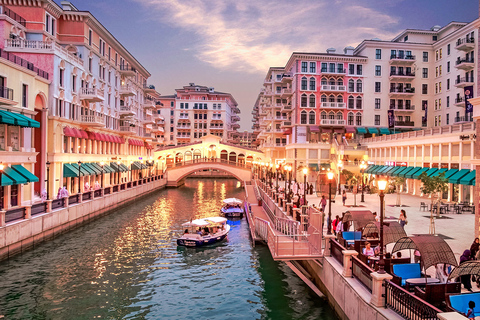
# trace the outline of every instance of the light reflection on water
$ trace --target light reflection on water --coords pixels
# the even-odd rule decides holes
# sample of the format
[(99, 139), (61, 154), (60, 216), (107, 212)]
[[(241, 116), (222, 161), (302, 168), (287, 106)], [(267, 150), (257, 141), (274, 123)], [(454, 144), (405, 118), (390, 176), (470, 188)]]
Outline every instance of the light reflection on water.
[(197, 249), (177, 247), (174, 239), (183, 231), (181, 224), (187, 220), (217, 215), (225, 197), (244, 198), (243, 190), (235, 180), (189, 179), (184, 187), (164, 190), (58, 238), (22, 255), (0, 264), (0, 313), (9, 319), (333, 319), (332, 312), (325, 302), (317, 297), (282, 263), (273, 262), (266, 247), (258, 246), (252, 249), (246, 220), (229, 221), (231, 228), (228, 240), (210, 247)]

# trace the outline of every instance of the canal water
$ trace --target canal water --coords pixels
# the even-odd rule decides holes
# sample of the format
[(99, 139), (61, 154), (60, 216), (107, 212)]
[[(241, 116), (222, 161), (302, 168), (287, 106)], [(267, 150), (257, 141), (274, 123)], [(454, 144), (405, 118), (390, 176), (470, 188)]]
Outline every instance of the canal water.
[(236, 180), (188, 179), (184, 187), (176, 189), (166, 189), (144, 198), (113, 213), (0, 264), (0, 314), (7, 319), (267, 319), (335, 319), (334, 313), (326, 301), (318, 297), (283, 263), (273, 261), (266, 245), (252, 247), (246, 220), (229, 221), (231, 229), (227, 240), (208, 248), (179, 248), (174, 240), (183, 231), (181, 224), (190, 219), (218, 215), (223, 198), (229, 197), (244, 198), (244, 191)]

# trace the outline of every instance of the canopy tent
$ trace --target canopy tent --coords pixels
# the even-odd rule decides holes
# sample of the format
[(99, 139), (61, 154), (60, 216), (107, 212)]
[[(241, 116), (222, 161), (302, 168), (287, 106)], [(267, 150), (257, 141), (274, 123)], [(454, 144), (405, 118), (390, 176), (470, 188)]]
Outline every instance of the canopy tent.
[(449, 176), (448, 182), (454, 184), (460, 184), (460, 179), (467, 175), (470, 171), (469, 169), (461, 169), (461, 170), (457, 172), (453, 175), (450, 178)]
[(5, 124), (14, 126), (27, 127), (36, 128), (40, 128), (40, 123), (37, 121), (22, 114), (12, 112), (4, 110), (0, 110), (0, 124)]
[(381, 134), (389, 135), (391, 133), (389, 129), (384, 127), (383, 128), (379, 128), (380, 135)]
[[(383, 235), (384, 239), (383, 241), (385, 245), (396, 242), (400, 239), (407, 236), (407, 235), (403, 227), (396, 221), (384, 221), (384, 228)], [(371, 236), (376, 234), (378, 237), (380, 228), (380, 222), (374, 221), (367, 224), (363, 230), (362, 235), (365, 237)]]
[(416, 168), (412, 166), (410, 166), (408, 167), (404, 170), (400, 172), (399, 172), (398, 176), (400, 177), (404, 177), (405, 179), (406, 175), (407, 174), (412, 170)]
[(12, 168), (27, 179), (29, 183), (30, 182), (38, 182), (39, 180), (39, 178), (37, 177), (21, 165), (12, 165)]
[(417, 236), (404, 237), (398, 240), (395, 244), (392, 250), (392, 254), (398, 251), (409, 249), (418, 250), (421, 256), (421, 260), (424, 270), (426, 270), (430, 267), (440, 263), (445, 263), (454, 266), (458, 265), (453, 251), (443, 238), (435, 235), (415, 235)]
[(400, 171), (405, 169), (407, 167), (400, 166), (396, 166), (394, 170), (390, 171), (389, 175), (394, 177), (398, 175), (395, 175), (400, 172)]
[(418, 180), (420, 176), (423, 172), (426, 172), (431, 169), (427, 167), (422, 167), (422, 168), (413, 174), (412, 177), (413, 179), (417, 179)]
[(369, 133), (372, 134), (379, 134), (379, 132), (377, 128), (373, 127), (369, 127), (368, 130)]
[(404, 166), (400, 167), (401, 169), (396, 170), (392, 175), (392, 176), (401, 177), (402, 177), (402, 174), (406, 173), (409, 169), (410, 171), (412, 167), (405, 167)]
[(354, 230), (359, 230), (366, 226), (369, 222), (374, 222), (375, 220), (375, 214), (373, 213), (369, 210), (360, 210), (358, 211), (346, 211), (343, 216), (342, 222), (344, 223), (346, 222), (353, 221), (354, 226)]
[(378, 174), (379, 172), (385, 168), (385, 166), (383, 165), (378, 165), (377, 167), (370, 171), (370, 173), (374, 174)]
[(234, 198), (226, 198), (228, 199), (224, 199), (223, 202), (227, 204), (236, 205), (241, 205), (243, 203), (240, 199)]
[(466, 261), (462, 263), (458, 266), (452, 270), (448, 277), (448, 280), (453, 279), (454, 279), (463, 275), (475, 275), (480, 276), (480, 261), (476, 260), (471, 260), (473, 261)]

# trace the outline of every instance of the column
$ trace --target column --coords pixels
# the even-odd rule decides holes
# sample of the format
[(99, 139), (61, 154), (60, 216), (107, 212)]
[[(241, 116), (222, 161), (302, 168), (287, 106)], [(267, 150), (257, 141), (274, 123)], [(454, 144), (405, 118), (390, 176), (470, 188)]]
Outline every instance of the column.
[(343, 267), (344, 265), (343, 273), (342, 273), (344, 277), (349, 278), (353, 277), (352, 276), (352, 256), (357, 256), (358, 254), (358, 252), (354, 250), (342, 250), (343, 256)]
[(27, 205), (23, 207), (25, 207), (25, 212), (24, 219), (31, 219), (31, 205)]
[(324, 248), (324, 256), (327, 257), (331, 256), (330, 241), (330, 239), (335, 239), (336, 237), (336, 236), (332, 234), (333, 235), (325, 235), (324, 238), (325, 243)]
[(380, 274), (376, 272), (372, 272), (374, 273), (371, 273), (372, 279), (372, 294), (370, 303), (376, 307), (380, 307), (381, 308), (385, 307), (385, 288), (382, 283), (386, 280), (390, 280), (394, 277), (387, 273), (383, 274)]

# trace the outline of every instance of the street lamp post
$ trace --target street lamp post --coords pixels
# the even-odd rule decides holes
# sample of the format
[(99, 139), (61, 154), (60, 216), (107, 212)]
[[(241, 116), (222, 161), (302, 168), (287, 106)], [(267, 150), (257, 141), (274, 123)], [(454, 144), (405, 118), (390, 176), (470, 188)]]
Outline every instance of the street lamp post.
[(308, 170), (306, 167), (304, 169), (303, 167), (304, 181), (304, 205), (307, 205), (306, 196), (307, 192), (306, 181)]
[(278, 194), (278, 172), (279, 166), (278, 163), (275, 167), (276, 171), (275, 169), (276, 186), (276, 191)]
[(337, 167), (338, 165), (338, 195), (341, 195), (341, 173), (343, 165), (343, 163), (341, 160), (339, 161)]
[(385, 180), (380, 180), (379, 182), (378, 180), (378, 187), (380, 191), (380, 228), (380, 255), (379, 268), (378, 273), (381, 274), (385, 274), (384, 265), (385, 265), (384, 256), (384, 240), (383, 233), (384, 207), (384, 191), (388, 182)]
[(287, 203), (290, 203), (290, 197), (291, 181), (291, 174), (292, 168), (291, 166), (287, 166), (286, 169), (288, 172), (288, 189), (286, 189), (287, 195)]
[(4, 191), (2, 183), (2, 175), (4, 168), (4, 164), (2, 163), (0, 163), (0, 202), (0, 210), (3, 209), (4, 205)]
[(103, 189), (104, 183), (104, 166), (106, 164), (102, 161), (101, 160), (100, 165), (102, 169), (101, 182), (101, 189)]
[(46, 178), (47, 184), (47, 200), (50, 198), (49, 193), (50, 195), (49, 190), (50, 192), (49, 183), (49, 174), (50, 164), (52, 164), (48, 161), (46, 162), (47, 172), (47, 180)]
[(366, 169), (366, 165), (364, 161), (363, 160), (361, 164), (360, 165), (361, 172), (362, 184), (362, 185), (361, 202), (365, 202), (364, 197), (365, 182), (364, 175), (364, 170)]
[(130, 161), (130, 180), (132, 183), (133, 179), (133, 161)]
[(331, 187), (334, 174), (331, 170), (327, 173), (327, 177), (329, 182), (329, 208), (327, 226), (327, 235), (331, 235), (332, 234), (331, 225), (331, 204), (332, 192)]
[(80, 181), (81, 171), (81, 167), (82, 163), (79, 159), (78, 164), (79, 168), (78, 177), (78, 192), (80, 195), (81, 191), (80, 187), (81, 183)]
[(119, 186), (120, 182), (120, 166), (119, 168), (120, 164), (120, 161), (117, 161), (117, 183)]

